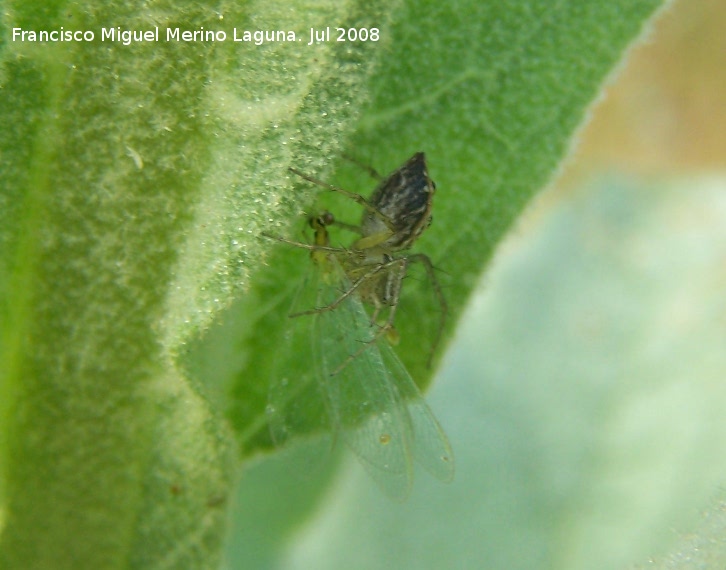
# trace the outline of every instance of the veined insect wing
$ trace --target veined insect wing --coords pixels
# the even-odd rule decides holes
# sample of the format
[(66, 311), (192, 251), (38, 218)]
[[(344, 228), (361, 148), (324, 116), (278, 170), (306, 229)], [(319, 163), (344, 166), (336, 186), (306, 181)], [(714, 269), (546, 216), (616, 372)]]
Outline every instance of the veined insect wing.
[[(372, 338), (375, 331), (359, 298), (351, 294), (334, 310), (318, 312), (315, 316), (315, 335), (318, 340), (316, 355), (320, 368), (319, 378), (327, 403), (328, 414), (335, 429), (385, 493), (395, 500), (404, 500), (410, 491), (413, 479), (412, 426), (406, 405), (397, 388), (391, 381), (376, 342), (372, 343), (361, 352), (361, 347)], [(337, 284), (320, 290), (319, 306), (325, 306), (335, 301), (351, 286), (334, 256), (324, 270), (335, 274), (320, 281)], [(357, 355), (347, 362), (351, 355)]]
[[(318, 377), (319, 373), (313, 355), (312, 349), (315, 339), (311, 338), (311, 321), (306, 317), (290, 318), (285, 317), (287, 321), (284, 337), (278, 352), (279, 356), (270, 382), (266, 412), (271, 436), (276, 446), (285, 446), (293, 437), (328, 432), (329, 422), (320, 389)], [(304, 281), (297, 289), (288, 315), (316, 305), (319, 272), (312, 266)]]
[(405, 402), (412, 427), (412, 443), (414, 459), (432, 475), (443, 482), (449, 482), (453, 479), (455, 470), (453, 451), (446, 435), (412, 378), (389, 344), (383, 340), (378, 345), (392, 383), (396, 386), (400, 395)]

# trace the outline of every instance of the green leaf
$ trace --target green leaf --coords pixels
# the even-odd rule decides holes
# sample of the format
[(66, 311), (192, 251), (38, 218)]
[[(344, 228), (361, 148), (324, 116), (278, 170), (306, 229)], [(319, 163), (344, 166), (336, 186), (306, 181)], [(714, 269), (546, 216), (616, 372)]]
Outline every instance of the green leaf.
[[(381, 2), (324, 3), (311, 9), (264, 2), (215, 8), (201, 4), (175, 7), (165, 1), (53, 3), (5, 2), (0, 57), (0, 280), (3, 506), (0, 564), (3, 568), (216, 567), (226, 520), (226, 501), (235, 474), (236, 447), (222, 408), (211, 405), (201, 388), (179, 365), (177, 353), (244, 289), (268, 245), (257, 238), (270, 219), (298, 215), (301, 197), (280, 196), (279, 188), (290, 189), (286, 170), (293, 157), (319, 165), (339, 148), (366, 93), (363, 88), (376, 55), (373, 43), (305, 45), (308, 30), (351, 20), (363, 25), (386, 24), (388, 6)], [(13, 40), (13, 30), (91, 30), (96, 41), (36, 42)], [(301, 42), (232, 42), (234, 30), (295, 30)], [(166, 39), (166, 29), (227, 30), (227, 42)], [(102, 38), (102, 28), (153, 32), (158, 26), (160, 39), (138, 43)]]
[[(651, 0), (583, 5), (579, 2), (411, 4), (353, 1), (345, 3), (252, 2), (215, 6), (174, 6), (165, 1), (49, 3), (5, 0), (2, 11), (0, 54), (0, 429), (3, 504), (0, 564), (3, 568), (214, 568), (217, 564), (239, 447), (244, 457), (266, 446), (264, 409), (271, 362), (286, 320), (287, 296), (308, 266), (305, 254), (259, 239), (262, 229), (294, 232), (317, 191), (288, 176), (289, 165), (366, 194), (371, 184), (349, 165), (334, 171), (343, 148), (382, 171), (393, 169), (416, 150), (425, 150), (438, 188), (433, 225), (419, 244), (441, 269), (451, 310), (448, 336), (493, 248), (529, 198), (550, 177), (604, 77), (659, 2)], [(402, 335), (400, 354), (418, 383), (427, 384), (424, 352), (437, 316), (424, 283), (409, 279), (397, 323)], [(338, 26), (381, 29), (379, 42), (336, 42), (307, 46), (308, 30)], [(96, 41), (33, 42), (13, 40), (13, 30), (60, 30), (93, 30)], [(232, 30), (295, 30), (302, 42), (232, 42)], [(166, 40), (166, 29), (226, 30), (227, 42)], [(161, 39), (143, 42), (101, 41), (102, 29), (154, 31), (158, 26)], [(217, 318), (225, 325), (212, 328), (198, 345), (190, 346)]]

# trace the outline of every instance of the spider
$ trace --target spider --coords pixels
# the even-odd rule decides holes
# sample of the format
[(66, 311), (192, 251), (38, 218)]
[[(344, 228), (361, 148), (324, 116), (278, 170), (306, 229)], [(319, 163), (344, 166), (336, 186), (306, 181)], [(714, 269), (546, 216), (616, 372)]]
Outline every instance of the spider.
[[(310, 218), (309, 222), (315, 233), (315, 244), (306, 244), (266, 234), (266, 236), (295, 246), (310, 249), (313, 261), (321, 266), (327, 257), (340, 265), (347, 279), (338, 298), (325, 305), (289, 315), (293, 317), (334, 310), (351, 295), (356, 295), (365, 303), (373, 307), (370, 324), (378, 329), (356, 352), (350, 355), (332, 374), (336, 373), (384, 335), (394, 344), (399, 340), (394, 324), (403, 281), (411, 264), (420, 262), (424, 267), (440, 306), (440, 320), (437, 332), (429, 353), (429, 365), (441, 338), (447, 313), (447, 305), (430, 258), (422, 253), (405, 253), (432, 222), (432, 202), (436, 187), (428, 175), (424, 152), (418, 152), (384, 179), (373, 169), (365, 167), (373, 176), (381, 180), (369, 199), (309, 176), (293, 168), (289, 170), (303, 179), (352, 199), (364, 208), (359, 226), (339, 222), (327, 211)], [(326, 227), (334, 224), (360, 236), (347, 248), (330, 246)], [(378, 320), (387, 309), (387, 314), (383, 320)]]

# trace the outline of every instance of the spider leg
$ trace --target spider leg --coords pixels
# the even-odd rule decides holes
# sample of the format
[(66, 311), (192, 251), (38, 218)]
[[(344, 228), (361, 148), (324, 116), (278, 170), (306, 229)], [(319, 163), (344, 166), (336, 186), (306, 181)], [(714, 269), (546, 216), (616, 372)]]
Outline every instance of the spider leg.
[(325, 182), (307, 175), (294, 168), (290, 167), (289, 171), (307, 181), (319, 186), (338, 193), (356, 202), (382, 221), (392, 232), (395, 231), (391, 219), (374, 206), (365, 198), (359, 194), (351, 192), (342, 188)]
[[(355, 352), (347, 357), (331, 374), (334, 375), (338, 373), (373, 344), (390, 331), (394, 330), (394, 324), (396, 312), (400, 295), (401, 284), (406, 275), (409, 262), (408, 257), (402, 257), (393, 259), (379, 265), (361, 278), (362, 279), (368, 278), (394, 266), (398, 265), (400, 268), (396, 275), (395, 282), (391, 289), (391, 298), (389, 304), (389, 311), (387, 317), (386, 322), (379, 326), (374, 320), (371, 324), (379, 328), (371, 338), (363, 342), (362, 346)], [(374, 315), (378, 314), (380, 308), (375, 308)]]
[(342, 157), (346, 160), (354, 164), (360, 168), (364, 170), (373, 178), (379, 181), (381, 181), (385, 178), (372, 167), (366, 164), (359, 161), (353, 157), (347, 154), (343, 154)]
[(434, 353), (440, 343), (448, 314), (448, 306), (439, 282), (436, 276), (433, 264), (428, 256), (424, 254), (418, 253), (407, 256), (409, 261), (421, 263), (424, 267), (439, 304), (441, 313), (440, 314), (439, 324), (435, 338), (431, 346), (427, 366), (431, 366)]

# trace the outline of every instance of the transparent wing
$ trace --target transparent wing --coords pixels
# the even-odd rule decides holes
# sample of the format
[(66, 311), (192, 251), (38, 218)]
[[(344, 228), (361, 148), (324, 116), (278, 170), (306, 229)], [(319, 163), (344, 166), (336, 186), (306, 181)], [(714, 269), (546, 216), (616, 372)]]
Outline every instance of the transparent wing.
[[(268, 391), (268, 402), (266, 413), (271, 436), (276, 446), (284, 446), (291, 438), (328, 430), (330, 423), (320, 392), (318, 373), (312, 351), (313, 345), (317, 341), (312, 337), (310, 317), (303, 317), (287, 318), (286, 331), (279, 348)], [(314, 307), (318, 296), (319, 281), (317, 268), (313, 268), (296, 292), (289, 314)]]
[[(279, 352), (278, 371), (271, 381), (267, 411), (272, 438), (277, 445), (285, 444), (291, 437), (327, 430), (340, 437), (354, 453), (367, 471), (386, 494), (395, 500), (402, 501), (408, 496), (412, 485), (414, 459), (441, 481), (450, 481), (454, 471), (453, 454), (447, 438), (407, 371), (385, 338), (362, 349), (376, 332), (362, 303), (356, 295), (349, 295), (334, 310), (324, 310), (290, 319), (288, 331)], [(290, 313), (329, 306), (350, 288), (350, 283), (334, 258), (330, 258), (323, 268), (315, 267), (297, 294)]]
[(395, 353), (391, 346), (386, 341), (380, 341), (379, 347), (391, 381), (397, 388), (399, 393), (406, 403), (412, 427), (413, 435), (412, 443), (414, 459), (436, 478), (444, 482), (450, 482), (454, 475), (454, 454), (447, 437), (410, 375)]
[[(320, 372), (319, 381), (326, 399), (329, 416), (335, 428), (369, 473), (387, 495), (396, 500), (404, 500), (410, 491), (413, 478), (414, 433), (411, 418), (404, 399), (396, 384), (392, 380), (377, 343), (370, 344), (364, 351), (358, 352), (376, 331), (371, 326), (370, 319), (361, 302), (355, 295), (350, 295), (333, 310), (322, 311), (315, 315), (317, 344), (316, 357)], [(325, 279), (330, 286), (321, 288), (317, 307), (327, 306), (338, 298), (351, 286), (335, 261), (331, 260)], [(351, 361), (348, 357), (358, 354)]]

